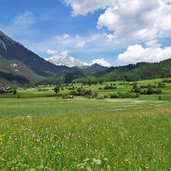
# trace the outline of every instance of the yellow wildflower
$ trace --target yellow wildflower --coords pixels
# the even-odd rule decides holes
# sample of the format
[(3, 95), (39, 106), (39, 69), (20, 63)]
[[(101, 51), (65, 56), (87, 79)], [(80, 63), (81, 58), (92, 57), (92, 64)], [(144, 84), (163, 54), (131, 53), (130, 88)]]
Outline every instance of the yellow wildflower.
[(126, 159), (122, 162), (126, 165), (130, 165), (132, 163), (127, 159)]
[(0, 142), (4, 141), (3, 140), (3, 136), (1, 134), (0, 136)]
[(149, 169), (149, 165), (145, 164), (144, 168), (147, 169)]
[(104, 161), (108, 161), (108, 158), (104, 157), (106, 158), (103, 158)]

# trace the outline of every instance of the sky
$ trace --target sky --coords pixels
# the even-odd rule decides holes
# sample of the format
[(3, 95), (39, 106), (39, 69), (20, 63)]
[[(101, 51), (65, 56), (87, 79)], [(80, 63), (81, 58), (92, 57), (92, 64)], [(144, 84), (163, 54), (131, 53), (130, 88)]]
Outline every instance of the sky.
[(107, 66), (114, 66), (132, 64), (139, 62), (158, 62), (166, 59), (171, 58), (171, 0), (89, 0), (9, 0), (0, 0), (0, 30), (2, 31), (10, 37), (19, 42), (45, 59), (52, 57), (67, 56), (72, 56), (83, 62), (88, 64), (97, 63)]

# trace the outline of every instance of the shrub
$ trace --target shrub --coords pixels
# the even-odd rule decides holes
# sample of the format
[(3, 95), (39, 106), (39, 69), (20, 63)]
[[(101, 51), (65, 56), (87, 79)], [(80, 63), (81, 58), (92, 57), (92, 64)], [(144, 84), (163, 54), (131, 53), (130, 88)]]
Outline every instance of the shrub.
[(102, 96), (100, 96), (95, 99), (97, 100), (103, 100), (105, 98)]
[(17, 89), (13, 89), (13, 95), (16, 95), (17, 93)]
[(116, 92), (118, 93), (114, 93), (110, 95), (110, 98), (138, 98), (139, 96), (139, 94), (138, 93), (124, 92)]
[(159, 89), (156, 89), (156, 86), (154, 85), (149, 84), (147, 85), (142, 85), (138, 86), (137, 83), (134, 83), (133, 87), (131, 91), (132, 93), (145, 94), (149, 95), (154, 94), (160, 94), (163, 92)]
[(71, 90), (69, 94), (71, 95), (80, 96), (82, 96), (88, 95), (92, 96), (92, 91), (91, 90), (87, 90), (81, 87), (78, 88), (72, 91)]
[(119, 97), (118, 93), (114, 93), (110, 95), (110, 98), (119, 98)]
[(161, 82), (159, 82), (157, 87), (160, 88), (165, 88), (165, 84)]
[(55, 86), (54, 89), (55, 94), (59, 94), (58, 93), (60, 90), (60, 86), (58, 85), (59, 86)]
[(160, 96), (159, 95), (158, 100), (162, 100), (162, 97)]
[(105, 85), (104, 89), (107, 90), (117, 89), (116, 85), (111, 85), (113, 84), (109, 85)]

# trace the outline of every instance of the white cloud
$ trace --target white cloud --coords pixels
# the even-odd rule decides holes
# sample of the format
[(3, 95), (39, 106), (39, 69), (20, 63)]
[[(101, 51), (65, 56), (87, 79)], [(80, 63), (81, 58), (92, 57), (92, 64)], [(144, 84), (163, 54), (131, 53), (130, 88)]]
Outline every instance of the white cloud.
[(171, 35), (171, 22), (167, 22), (171, 20), (171, 5), (164, 0), (155, 0), (151, 1), (137, 0), (118, 0), (118, 5), (108, 7), (104, 13), (99, 16), (97, 27), (100, 29), (104, 27), (108, 29), (110, 31), (114, 33), (117, 38), (121, 38), (137, 40), (149, 40), (157, 38), (166, 37)]
[(69, 56), (69, 52), (66, 50), (64, 51), (63, 51), (59, 54), (61, 54), (61, 56), (65, 57)]
[(83, 40), (83, 41), (78, 42), (76, 45), (76, 47), (82, 48), (85, 47), (86, 43), (87, 42)]
[(28, 27), (34, 24), (34, 22), (35, 22), (33, 13), (29, 11), (25, 11), (25, 12), (15, 17), (15, 18), (13, 22), (13, 23), (15, 26)]
[(52, 55), (56, 55), (60, 53), (57, 51), (48, 49), (46, 52), (48, 53), (46, 54)]
[(112, 42), (114, 39), (115, 38), (113, 34), (108, 34), (104, 33), (104, 37), (108, 39), (107, 40), (108, 42)]
[(113, 0), (80, 0), (82, 1), (78, 0), (65, 0), (65, 2), (66, 4), (71, 6), (73, 10), (72, 13), (73, 16), (81, 15), (85, 15), (90, 12), (93, 13), (95, 10), (100, 9), (104, 9), (113, 3)]
[(70, 53), (75, 54), (80, 53), (85, 56), (87, 56), (90, 58), (86, 60), (89, 61), (95, 56), (100, 56), (103, 52), (103, 55), (106, 51), (108, 53), (115, 50), (115, 49), (121, 45), (123, 46), (123, 45), (127, 47), (128, 44), (124, 45), (126, 43), (124, 42), (116, 42), (116, 40), (114, 39), (112, 34), (101, 33), (96, 34), (90, 34), (82, 36), (80, 35), (69, 35), (68, 39), (63, 37), (64, 34), (60, 35), (57, 35), (53, 37), (49, 37), (49, 38), (44, 40), (40, 42), (24, 42), (25, 45), (29, 48), (36, 52), (36, 53), (45, 55), (45, 51), (46, 53), (48, 48), (50, 50), (52, 49), (58, 51), (64, 51), (67, 49)]
[(25, 11), (24, 13), (21, 13), (13, 18), (8, 25), (9, 26), (0, 26), (0, 29), (4, 30), (7, 34), (11, 35), (15, 34), (15, 35), (19, 34), (19, 35), (28, 33), (32, 33), (33, 31), (30, 29), (31, 27), (36, 21), (33, 13), (29, 11)]
[(100, 15), (98, 19), (97, 26), (99, 29), (106, 28), (114, 34), (116, 38), (120, 39), (141, 40), (145, 40), (145, 41), (153, 39), (158, 38), (166, 37), (171, 35), (171, 4), (170, 0), (150, 0), (146, 1), (142, 0), (88, 0), (65, 0), (66, 4), (71, 6), (72, 10), (72, 14), (75, 16), (80, 15), (85, 15), (90, 12), (93, 12), (98, 9), (105, 9), (105, 12)]
[(134, 64), (138, 62), (158, 62), (166, 59), (171, 58), (171, 47), (166, 47), (162, 48), (158, 46), (153, 46), (153, 43), (152, 46), (143, 47), (142, 45), (136, 44), (135, 45), (129, 46), (125, 52), (121, 54), (119, 54), (117, 59), (116, 63), (121, 64)]
[(98, 58), (100, 59), (96, 59), (92, 60), (92, 64), (98, 64), (104, 66), (110, 67), (112, 65), (103, 58)]
[(46, 52), (48, 54), (53, 56), (51, 57), (66, 57), (70, 56), (68, 51), (66, 50), (59, 52), (55, 50), (48, 49)]
[(70, 35), (68, 34), (63, 34), (63, 37), (67, 39), (68, 38), (70, 38)]

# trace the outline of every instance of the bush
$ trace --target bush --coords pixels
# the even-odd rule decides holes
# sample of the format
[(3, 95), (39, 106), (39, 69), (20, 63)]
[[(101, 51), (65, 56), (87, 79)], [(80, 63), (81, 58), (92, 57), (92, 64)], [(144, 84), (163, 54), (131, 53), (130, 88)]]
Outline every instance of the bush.
[(116, 85), (111, 85), (113, 84), (109, 85), (105, 85), (104, 89), (106, 90), (110, 90), (117, 89)]
[(159, 82), (157, 87), (160, 88), (165, 88), (165, 84), (161, 82)]
[(58, 85), (59, 86), (55, 86), (54, 89), (55, 94), (59, 94), (58, 93), (60, 90), (60, 86)]
[(154, 93), (157, 94), (161, 94), (162, 92), (160, 89), (156, 89)]
[(139, 96), (139, 94), (138, 93), (124, 92), (116, 92), (118, 93), (114, 93), (110, 95), (110, 98), (138, 98)]
[(131, 91), (132, 93), (145, 94), (149, 95), (154, 94), (160, 94), (163, 92), (159, 89), (156, 89), (156, 86), (154, 85), (149, 84), (147, 85), (142, 85), (138, 86), (136, 82), (135, 84), (134, 82), (133, 87)]
[(160, 96), (159, 95), (158, 100), (162, 100), (162, 97)]
[(104, 98), (108, 98), (108, 95), (104, 95)]
[(95, 99), (97, 100), (103, 100), (105, 98), (102, 96), (100, 96)]
[(69, 94), (71, 95), (80, 96), (86, 96), (87, 95), (92, 96), (92, 91), (91, 90), (87, 90), (81, 87), (80, 87), (76, 89), (72, 91), (71, 90)]
[(92, 98), (95, 98), (99, 95), (97, 94), (99, 93), (95, 92), (93, 93), (92, 94)]
[(49, 91), (49, 89), (43, 88), (39, 88), (38, 91)]
[(20, 98), (22, 96), (19, 94), (18, 93), (17, 98)]
[(16, 95), (17, 94), (17, 90), (15, 89), (13, 89), (13, 95)]
[(118, 93), (114, 93), (110, 95), (110, 98), (119, 98), (119, 97)]

